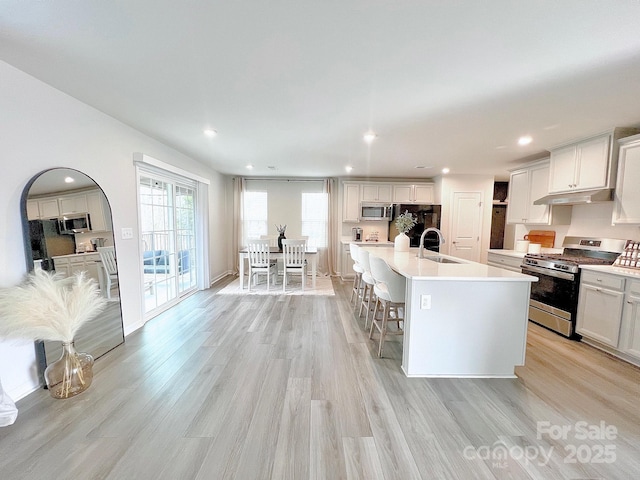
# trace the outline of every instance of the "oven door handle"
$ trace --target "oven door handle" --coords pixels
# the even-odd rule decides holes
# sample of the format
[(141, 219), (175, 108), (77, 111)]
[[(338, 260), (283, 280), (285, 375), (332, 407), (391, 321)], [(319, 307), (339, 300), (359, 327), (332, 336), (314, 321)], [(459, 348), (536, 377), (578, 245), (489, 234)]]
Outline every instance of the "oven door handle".
[(522, 271), (523, 273), (527, 273), (524, 271), (527, 270), (544, 275), (562, 279), (569, 280), (575, 280), (575, 274), (545, 268), (528, 265), (521, 265)]

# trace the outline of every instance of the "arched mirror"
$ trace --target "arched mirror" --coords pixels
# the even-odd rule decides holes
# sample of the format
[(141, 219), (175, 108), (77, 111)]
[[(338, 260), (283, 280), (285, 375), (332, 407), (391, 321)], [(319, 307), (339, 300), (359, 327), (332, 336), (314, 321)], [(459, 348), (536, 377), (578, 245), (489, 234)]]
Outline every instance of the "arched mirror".
[[(69, 276), (83, 269), (86, 277), (94, 279), (99, 285), (102, 293), (108, 300), (106, 309), (95, 319), (82, 326), (75, 338), (77, 350), (89, 353), (96, 359), (124, 342), (124, 335), (117, 272), (107, 272), (102, 256), (115, 251), (111, 211), (108, 201), (102, 190), (90, 177), (76, 170), (64, 168), (56, 168), (42, 172), (31, 179), (23, 191), (21, 206), (26, 260), (28, 270), (39, 268)], [(61, 353), (61, 343), (45, 341), (36, 343), (39, 372), (41, 376), (48, 364), (58, 359)]]

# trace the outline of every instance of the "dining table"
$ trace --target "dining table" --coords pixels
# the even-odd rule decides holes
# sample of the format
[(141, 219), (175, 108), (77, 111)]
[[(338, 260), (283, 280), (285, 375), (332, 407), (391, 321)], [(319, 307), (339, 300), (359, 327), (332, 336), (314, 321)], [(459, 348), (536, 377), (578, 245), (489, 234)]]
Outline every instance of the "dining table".
[[(305, 258), (311, 266), (312, 286), (316, 288), (317, 269), (318, 259), (318, 252), (317, 247), (307, 246), (305, 250)], [(248, 249), (244, 247), (239, 250), (239, 265), (240, 287), (242, 290), (244, 287), (245, 259), (248, 259)], [(283, 252), (276, 245), (269, 248), (270, 259), (279, 259), (283, 258)]]

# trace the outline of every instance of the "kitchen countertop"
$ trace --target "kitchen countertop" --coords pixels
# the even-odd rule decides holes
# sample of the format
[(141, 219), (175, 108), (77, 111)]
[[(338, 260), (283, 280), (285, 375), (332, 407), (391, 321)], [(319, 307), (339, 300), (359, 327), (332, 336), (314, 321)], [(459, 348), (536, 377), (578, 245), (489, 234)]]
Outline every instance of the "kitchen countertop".
[(64, 255), (54, 256), (51, 258), (72, 258), (86, 256), (92, 254), (98, 255), (98, 252), (96, 252), (90, 251), (92, 252), (77, 253)]
[[(491, 253), (514, 257), (523, 258), (526, 254), (526, 252), (520, 252), (515, 250), (499, 249), (489, 249), (488, 252)], [(547, 253), (547, 254), (562, 253), (564, 249), (552, 248), (542, 248), (540, 253), (544, 254)]]
[(440, 254), (433, 255), (453, 260), (461, 263), (440, 263), (427, 259), (420, 259), (416, 257), (419, 248), (411, 248), (409, 252), (396, 252), (393, 247), (366, 248), (370, 254), (383, 259), (389, 264), (392, 269), (409, 279), (417, 280), (474, 281), (504, 281), (527, 282), (538, 281), (535, 277), (454, 257)]
[(627, 278), (640, 279), (640, 269), (634, 269), (616, 266), (602, 265), (581, 265), (580, 268), (584, 270), (588, 270), (611, 274), (627, 277)]
[(377, 246), (381, 245), (386, 246), (393, 246), (394, 242), (386, 240), (381, 240), (376, 242), (374, 241), (359, 241), (357, 242), (350, 239), (352, 238), (347, 236), (341, 238), (341, 242), (343, 245), (352, 243), (363, 246)]

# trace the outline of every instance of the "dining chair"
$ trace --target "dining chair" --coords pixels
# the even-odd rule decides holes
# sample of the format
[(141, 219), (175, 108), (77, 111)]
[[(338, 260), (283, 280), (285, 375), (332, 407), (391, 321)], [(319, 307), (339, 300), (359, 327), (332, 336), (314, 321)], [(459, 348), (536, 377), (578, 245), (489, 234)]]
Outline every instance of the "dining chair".
[[(401, 275), (393, 271), (383, 259), (371, 255), (369, 259), (372, 276), (375, 282), (374, 291), (377, 299), (375, 303), (369, 335), (369, 339), (373, 338), (374, 328), (380, 333), (380, 337), (377, 356), (381, 358), (386, 335), (390, 334), (399, 335), (403, 334), (403, 330), (400, 326), (400, 322), (404, 320), (404, 316), (406, 285), (406, 279)], [(395, 316), (391, 320), (397, 322), (397, 331), (389, 332), (387, 328), (389, 319), (392, 314)], [(382, 306), (382, 316), (378, 319), (378, 305)]]
[(251, 291), (251, 283), (253, 279), (255, 286), (255, 280), (254, 276), (258, 276), (260, 274), (267, 274), (267, 290), (270, 290), (270, 278), (273, 277), (275, 282), (275, 278), (277, 274), (277, 268), (275, 260), (270, 260), (270, 247), (269, 240), (265, 239), (260, 240), (249, 240), (247, 245), (248, 253), (249, 278), (248, 281), (248, 290)]
[(302, 291), (304, 292), (305, 288), (306, 272), (307, 263), (305, 259), (306, 244), (306, 240), (296, 240), (286, 239), (282, 241), (283, 249), (283, 292), (286, 292), (286, 288), (288, 275), (295, 273), (301, 275)]
[(115, 255), (115, 249), (112, 245), (108, 247), (96, 247), (101, 260), (104, 283), (105, 283), (105, 295), (107, 299), (111, 299), (111, 290), (113, 287), (118, 285), (117, 265)]
[(361, 277), (364, 270), (360, 264), (359, 259), (358, 251), (360, 247), (354, 243), (350, 243), (349, 246), (350, 255), (354, 263), (353, 267), (354, 273), (354, 281), (352, 290), (350, 298), (350, 302), (354, 302), (354, 294), (355, 298), (354, 309), (358, 304), (358, 300), (360, 299), (360, 295)]
[(361, 276), (362, 294), (358, 316), (361, 316), (364, 308), (366, 309), (365, 322), (364, 328), (366, 329), (368, 325), (369, 317), (371, 310), (374, 305), (374, 290), (375, 282), (370, 270), (370, 255), (368, 251), (362, 248), (358, 248), (357, 250), (360, 262), (360, 266), (363, 268), (363, 272)]

